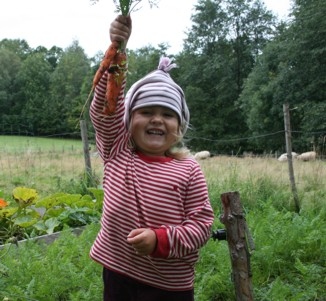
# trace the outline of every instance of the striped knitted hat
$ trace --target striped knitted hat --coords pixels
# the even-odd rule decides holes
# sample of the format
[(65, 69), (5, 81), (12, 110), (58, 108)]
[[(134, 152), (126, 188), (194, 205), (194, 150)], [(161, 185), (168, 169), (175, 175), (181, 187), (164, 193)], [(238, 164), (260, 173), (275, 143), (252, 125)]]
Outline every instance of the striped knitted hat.
[(125, 98), (125, 124), (128, 129), (132, 112), (137, 109), (150, 106), (164, 106), (176, 112), (179, 118), (182, 133), (185, 134), (189, 124), (190, 114), (185, 99), (183, 91), (180, 86), (176, 84), (170, 76), (168, 72), (177, 66), (167, 57), (163, 57), (160, 61), (158, 69), (150, 73), (132, 85)]

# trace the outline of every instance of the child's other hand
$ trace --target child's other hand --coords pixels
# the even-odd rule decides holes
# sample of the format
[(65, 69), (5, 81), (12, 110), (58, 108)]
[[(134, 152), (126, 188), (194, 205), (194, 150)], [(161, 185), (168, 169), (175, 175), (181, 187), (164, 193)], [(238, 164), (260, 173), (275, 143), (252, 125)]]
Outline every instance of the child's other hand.
[(139, 229), (135, 229), (130, 232), (127, 238), (127, 242), (131, 244), (137, 254), (142, 256), (151, 254), (154, 250), (155, 249), (157, 240), (155, 232), (151, 229), (145, 228), (137, 228)]

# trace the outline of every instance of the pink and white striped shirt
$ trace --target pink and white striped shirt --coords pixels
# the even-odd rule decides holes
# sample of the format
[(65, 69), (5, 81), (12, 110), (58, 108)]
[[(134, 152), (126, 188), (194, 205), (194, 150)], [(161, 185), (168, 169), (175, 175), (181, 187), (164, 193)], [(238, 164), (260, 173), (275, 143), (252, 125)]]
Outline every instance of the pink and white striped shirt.
[[(163, 289), (172, 291), (192, 289), (194, 284), (194, 266), (198, 259), (198, 251), (209, 239), (214, 216), (210, 203), (205, 178), (198, 163), (192, 157), (179, 160), (166, 157), (149, 157), (135, 151), (128, 144), (129, 134), (124, 125), (123, 119), (124, 113), (124, 95), (125, 81), (119, 98), (116, 113), (111, 116), (103, 116), (102, 111), (105, 95), (106, 77), (105, 73), (102, 79), (96, 88), (90, 111), (91, 118), (96, 132), (96, 142), (99, 153), (104, 162), (104, 176), (103, 180), (104, 200), (100, 231), (91, 249), (90, 255), (92, 259), (109, 269), (149, 285)], [(127, 242), (127, 237), (130, 231), (137, 228), (151, 228), (155, 231), (157, 238), (157, 246), (153, 253), (147, 256), (139, 256)]]

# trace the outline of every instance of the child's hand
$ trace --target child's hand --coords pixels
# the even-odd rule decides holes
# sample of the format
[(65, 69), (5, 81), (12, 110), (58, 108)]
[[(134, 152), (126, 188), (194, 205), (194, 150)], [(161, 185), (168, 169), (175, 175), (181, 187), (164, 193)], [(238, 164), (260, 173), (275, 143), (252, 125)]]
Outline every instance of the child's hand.
[(151, 229), (143, 228), (138, 228), (140, 229), (135, 229), (130, 232), (127, 238), (127, 242), (131, 244), (137, 254), (142, 256), (151, 254), (154, 250), (156, 246), (157, 240), (155, 232)]
[(110, 37), (111, 41), (126, 42), (127, 42), (131, 34), (132, 28), (132, 22), (130, 16), (125, 17), (127, 16), (118, 15), (112, 23), (111, 22), (110, 29)]

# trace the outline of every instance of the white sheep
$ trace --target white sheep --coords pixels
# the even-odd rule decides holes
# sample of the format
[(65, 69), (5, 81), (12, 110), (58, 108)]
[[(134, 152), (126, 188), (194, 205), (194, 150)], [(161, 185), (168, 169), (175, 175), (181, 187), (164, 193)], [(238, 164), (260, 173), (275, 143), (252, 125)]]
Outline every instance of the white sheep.
[(309, 151), (311, 152), (306, 152), (299, 155), (297, 157), (298, 160), (306, 161), (310, 161), (315, 160), (317, 155), (315, 151)]
[[(287, 158), (287, 153), (285, 153), (281, 155), (278, 159), (278, 161), (283, 162), (287, 161), (288, 157)], [(296, 158), (298, 155), (297, 153), (293, 152), (292, 153), (292, 158)]]
[(199, 151), (201, 152), (197, 152), (194, 156), (194, 157), (196, 160), (200, 160), (205, 159), (210, 157), (211, 155), (209, 151)]

